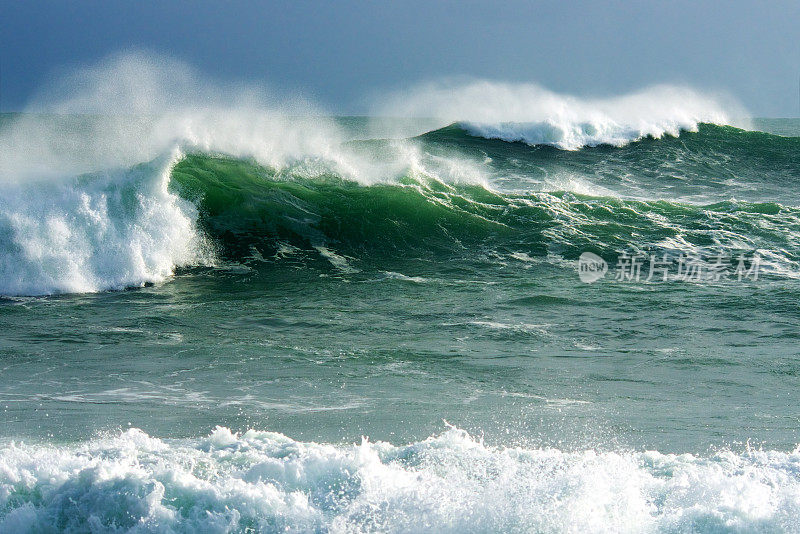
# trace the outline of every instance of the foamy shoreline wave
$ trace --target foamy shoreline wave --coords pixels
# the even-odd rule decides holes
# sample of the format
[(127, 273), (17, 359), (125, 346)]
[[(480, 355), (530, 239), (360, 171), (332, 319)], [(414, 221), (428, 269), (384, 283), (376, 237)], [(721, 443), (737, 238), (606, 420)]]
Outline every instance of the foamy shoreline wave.
[(800, 452), (752, 451), (741, 454), (722, 452), (709, 457), (642, 452), (564, 452), (557, 449), (494, 448), (456, 428), (423, 441), (400, 446), (363, 440), (361, 444), (343, 445), (295, 441), (281, 434), (251, 430), (240, 435), (220, 426), (207, 438), (190, 440), (160, 440), (135, 429), (71, 446), (8, 444), (0, 449), (0, 532), (246, 532), (486, 532), (509, 531), (564, 532), (702, 532), (791, 531), (800, 527)]

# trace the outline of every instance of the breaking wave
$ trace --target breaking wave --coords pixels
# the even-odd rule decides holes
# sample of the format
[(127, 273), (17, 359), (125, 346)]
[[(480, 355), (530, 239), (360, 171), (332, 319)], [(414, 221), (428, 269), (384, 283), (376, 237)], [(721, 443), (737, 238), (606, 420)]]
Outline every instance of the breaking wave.
[(444, 265), (451, 261), (484, 262), (489, 268), (493, 258), (521, 253), (533, 256), (555, 255), (573, 261), (585, 250), (592, 250), (612, 260), (622, 250), (699, 254), (759, 252), (776, 271), (795, 273), (800, 257), (800, 209), (776, 202), (728, 200), (704, 203), (629, 198), (565, 189), (570, 183), (532, 184), (529, 191), (502, 191), (486, 185), (443, 181), (438, 174), (408, 170), (389, 182), (364, 185), (331, 172), (310, 172), (304, 162), (277, 170), (249, 159), (195, 153), (159, 159), (127, 169), (93, 173), (72, 178), (5, 184), (0, 196), (0, 295), (28, 295), (120, 289), (165, 281), (180, 267), (210, 265), (228, 261), (246, 262), (255, 255), (260, 266), (279, 265), (287, 257), (281, 250), (295, 251), (294, 259), (320, 260), (340, 269), (393, 270), (396, 258), (425, 258)]
[[(406, 139), (370, 139), (371, 119), (352, 130), (353, 119), (325, 118), (305, 102), (279, 102), (255, 88), (210, 86), (184, 65), (134, 54), (116, 57), (67, 79), (55, 93), (25, 113), (0, 120), (0, 295), (28, 295), (120, 289), (165, 281), (178, 269), (248, 256), (277, 257), (282, 247), (313, 251), (335, 266), (349, 268), (348, 258), (364, 263), (376, 258), (378, 271), (393, 270), (383, 259), (391, 256), (431, 256), (439, 260), (500, 254), (557, 255), (570, 260), (587, 248), (601, 254), (628, 248), (759, 250), (778, 251), (771, 263), (793, 269), (798, 259), (798, 212), (785, 186), (797, 177), (797, 140), (708, 124), (728, 122), (727, 107), (688, 89), (661, 87), (618, 98), (590, 100), (558, 95), (533, 85), (482, 83), (420, 88), (393, 108), (398, 113), (453, 117), (456, 124)], [(686, 131), (679, 139), (647, 140)], [(615, 145), (563, 152), (592, 145)]]

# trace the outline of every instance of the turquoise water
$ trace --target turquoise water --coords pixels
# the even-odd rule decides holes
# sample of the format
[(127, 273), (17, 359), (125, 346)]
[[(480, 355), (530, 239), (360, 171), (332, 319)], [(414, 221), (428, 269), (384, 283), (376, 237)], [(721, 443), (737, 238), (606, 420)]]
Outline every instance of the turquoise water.
[[(751, 130), (707, 124), (673, 137), (633, 139), (619, 146), (590, 143), (576, 150), (480, 137), (469, 123), (426, 131), (427, 125), (406, 121), (402, 137), (378, 136), (370, 119), (337, 118), (346, 163), (326, 155), (274, 161), (195, 145), (112, 169), (78, 169), (65, 178), (6, 182), (0, 195), (0, 370), (0, 487), (0, 530), (277, 531), (790, 531), (800, 529), (799, 405), (800, 263), (800, 120), (752, 121)], [(614, 269), (621, 252), (678, 256), (761, 258), (759, 278), (655, 282), (615, 280), (612, 273), (591, 285), (580, 281), (576, 265), (582, 252), (596, 253)], [(364, 171), (355, 178), (346, 172), (356, 161)], [(5, 117), (5, 126), (26, 118)]]

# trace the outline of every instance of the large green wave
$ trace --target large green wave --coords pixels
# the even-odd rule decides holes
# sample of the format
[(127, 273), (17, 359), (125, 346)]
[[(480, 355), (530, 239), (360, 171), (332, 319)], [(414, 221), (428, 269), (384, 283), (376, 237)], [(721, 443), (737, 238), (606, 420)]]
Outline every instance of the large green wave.
[[(273, 256), (286, 244), (304, 251), (324, 247), (365, 262), (386, 257), (434, 258), (491, 256), (522, 253), (532, 256), (556, 255), (573, 260), (584, 251), (591, 250), (611, 259), (622, 250), (698, 250), (735, 252), (761, 250), (779, 251), (785, 261), (800, 261), (800, 209), (775, 202), (753, 202), (729, 200), (701, 204), (664, 199), (646, 200), (604, 195), (587, 195), (563, 190), (501, 192), (482, 185), (450, 184), (409, 173), (392, 183), (362, 185), (331, 173), (309, 177), (295, 171), (270, 169), (251, 160), (192, 153), (181, 160), (172, 170), (171, 187), (199, 207), (201, 227), (218, 245), (223, 255), (242, 259), (254, 249), (265, 256)], [(719, 134), (730, 130), (716, 129)]]

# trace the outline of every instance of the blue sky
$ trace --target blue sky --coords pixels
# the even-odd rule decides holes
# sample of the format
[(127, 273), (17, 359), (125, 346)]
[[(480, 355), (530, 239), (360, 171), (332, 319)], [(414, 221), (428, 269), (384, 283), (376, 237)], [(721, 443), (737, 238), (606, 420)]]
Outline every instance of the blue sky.
[(800, 2), (778, 0), (766, 2), (687, 2), (420, 2), (238, 2), (106, 2), (77, 0), (60, 2), (0, 0), (0, 110), (21, 110), (30, 96), (60, 72), (130, 49), (143, 49), (185, 61), (213, 79), (263, 83), (287, 92), (301, 92), (336, 113), (364, 113), (368, 97), (443, 77), (463, 76), (538, 83), (552, 90), (588, 96), (609, 96), (657, 83), (683, 83), (702, 89), (728, 91), (755, 116), (800, 116)]

